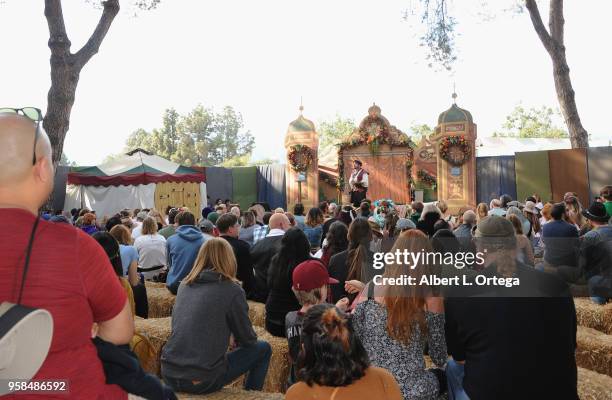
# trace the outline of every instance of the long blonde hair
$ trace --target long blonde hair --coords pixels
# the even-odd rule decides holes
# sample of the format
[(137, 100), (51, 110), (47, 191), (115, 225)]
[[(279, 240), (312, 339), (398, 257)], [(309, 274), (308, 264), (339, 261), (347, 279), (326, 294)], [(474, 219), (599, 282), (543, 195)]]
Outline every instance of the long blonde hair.
[(222, 279), (227, 280), (236, 281), (237, 262), (231, 245), (224, 239), (220, 238), (210, 238), (200, 249), (192, 269), (183, 281), (186, 285), (194, 282), (203, 270), (207, 269), (216, 272), (220, 274)]
[[(427, 330), (427, 325), (425, 317), (425, 298), (431, 294), (430, 288), (423, 285), (390, 285), (385, 287), (384, 296), (384, 303), (387, 309), (387, 331), (390, 337), (406, 345), (411, 341), (414, 329), (418, 329), (423, 335)], [(432, 252), (432, 247), (426, 235), (417, 229), (404, 232), (399, 236), (390, 252), (407, 250), (411, 253)], [(405, 274), (414, 278), (416, 282), (420, 282), (422, 276), (433, 271), (430, 264), (423, 262), (415, 266), (393, 263), (387, 264), (383, 277), (398, 278)]]

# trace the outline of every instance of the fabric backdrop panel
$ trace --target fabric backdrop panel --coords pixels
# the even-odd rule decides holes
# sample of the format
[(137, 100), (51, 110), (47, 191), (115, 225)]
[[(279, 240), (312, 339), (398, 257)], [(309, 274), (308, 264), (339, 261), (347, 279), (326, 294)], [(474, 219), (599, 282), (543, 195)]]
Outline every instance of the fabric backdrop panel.
[(477, 196), (477, 200), (479, 203), (483, 202), (487, 204), (494, 198), (499, 198), (501, 189), (500, 184), (500, 169), (499, 171), (500, 164), (497, 157), (478, 157), (476, 160), (476, 176)]
[(496, 158), (498, 158), (500, 166), (500, 196), (504, 194), (510, 195), (513, 199), (517, 199), (517, 189), (515, 167), (515, 156), (501, 156)]
[(65, 166), (57, 166), (55, 173), (54, 185), (53, 194), (53, 210), (63, 210), (64, 205), (65, 201), (67, 177), (71, 167)]
[(209, 203), (214, 203), (218, 199), (224, 200), (233, 198), (233, 181), (231, 169), (222, 167), (207, 167), (206, 172), (207, 194), (209, 198)]
[(267, 165), (257, 166), (257, 202), (267, 202), (272, 209), (280, 207), (286, 210), (286, 196), (285, 165), (277, 164), (279, 165)]
[(154, 197), (156, 186), (155, 182), (147, 185), (127, 186), (111, 186), (107, 187), (99, 186), (82, 186), (82, 206), (95, 211), (97, 216), (101, 219), (105, 216), (111, 216), (125, 208), (133, 209), (136, 208), (154, 208)]
[(612, 147), (608, 146), (609, 147), (592, 147), (587, 150), (588, 166), (588, 177), (590, 189), (590, 200), (593, 201), (598, 196), (601, 189), (602, 188), (607, 185), (612, 185)]
[(206, 207), (208, 203), (206, 199), (207, 199), (207, 183), (203, 182), (199, 184), (200, 190), (200, 200), (201, 198), (200, 205), (200, 214), (195, 217), (199, 219), (201, 215), (201, 211)]
[(535, 193), (539, 194), (544, 202), (550, 200), (552, 195), (551, 190), (549, 170), (549, 160), (547, 151), (535, 151), (533, 152), (521, 152), (515, 153), (515, 166), (517, 195), (517, 199), (523, 202), (526, 197)]
[(233, 195), (231, 198), (233, 202), (239, 204), (241, 209), (245, 210), (253, 203), (257, 201), (257, 169), (254, 165), (253, 167), (238, 167), (232, 168), (233, 188)]
[(488, 205), (493, 198), (498, 198), (503, 194), (507, 194), (516, 199), (515, 156), (496, 156), (494, 157), (477, 157), (476, 162), (477, 170), (476, 174), (477, 182), (477, 198), (478, 202), (483, 202)]
[(552, 196), (555, 201), (563, 201), (563, 195), (567, 192), (576, 192), (583, 206), (588, 206), (589, 193), (587, 163), (586, 149), (581, 148), (575, 149), (549, 150), (549, 156), (550, 176)]
[(64, 204), (63, 209), (65, 211), (69, 211), (73, 209), (73, 208), (78, 209), (82, 208), (82, 194), (81, 185), (67, 185), (66, 188)]

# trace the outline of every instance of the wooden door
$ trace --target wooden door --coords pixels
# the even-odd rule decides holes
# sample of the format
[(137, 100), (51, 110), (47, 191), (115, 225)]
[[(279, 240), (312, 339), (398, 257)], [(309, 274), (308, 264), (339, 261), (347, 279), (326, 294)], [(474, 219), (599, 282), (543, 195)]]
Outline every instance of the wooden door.
[(155, 194), (155, 205), (156, 209), (162, 212), (169, 206), (176, 207), (188, 207), (197, 217), (200, 212), (200, 204), (201, 200), (199, 183), (183, 182), (165, 182), (157, 184)]

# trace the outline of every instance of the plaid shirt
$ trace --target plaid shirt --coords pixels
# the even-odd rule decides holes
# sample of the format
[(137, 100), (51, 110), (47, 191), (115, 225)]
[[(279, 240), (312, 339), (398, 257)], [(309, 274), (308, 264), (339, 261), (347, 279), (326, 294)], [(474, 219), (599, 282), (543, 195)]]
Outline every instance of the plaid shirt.
[(258, 226), (253, 232), (253, 244), (254, 244), (261, 240), (265, 238), (268, 232), (268, 227), (269, 226), (266, 225), (262, 226)]

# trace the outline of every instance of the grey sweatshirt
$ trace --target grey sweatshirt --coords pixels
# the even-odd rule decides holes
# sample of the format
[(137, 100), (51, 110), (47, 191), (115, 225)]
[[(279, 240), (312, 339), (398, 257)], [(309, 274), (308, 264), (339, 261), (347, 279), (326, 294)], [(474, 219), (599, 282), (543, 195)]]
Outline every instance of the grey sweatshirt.
[(231, 333), (239, 346), (249, 346), (255, 344), (257, 337), (248, 316), (248, 306), (243, 289), (236, 283), (221, 279), (221, 274), (205, 269), (191, 285), (180, 284), (172, 316), (172, 333), (162, 352), (161, 361), (162, 376), (178, 379), (197, 380), (212, 386), (220, 380), (227, 371), (226, 355)]

